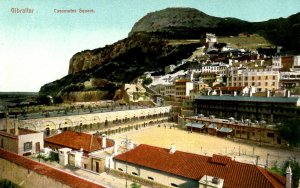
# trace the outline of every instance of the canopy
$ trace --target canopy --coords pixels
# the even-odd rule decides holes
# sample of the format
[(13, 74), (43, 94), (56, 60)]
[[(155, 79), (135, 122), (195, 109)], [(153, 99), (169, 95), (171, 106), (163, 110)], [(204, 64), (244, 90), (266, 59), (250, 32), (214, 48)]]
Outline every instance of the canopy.
[(217, 125), (214, 123), (213, 123), (209, 125), (208, 128), (215, 129), (217, 129)]
[(202, 129), (205, 125), (201, 123), (187, 123), (186, 126), (191, 127)]
[(232, 132), (232, 128), (222, 127), (217, 131), (224, 133), (231, 133)]

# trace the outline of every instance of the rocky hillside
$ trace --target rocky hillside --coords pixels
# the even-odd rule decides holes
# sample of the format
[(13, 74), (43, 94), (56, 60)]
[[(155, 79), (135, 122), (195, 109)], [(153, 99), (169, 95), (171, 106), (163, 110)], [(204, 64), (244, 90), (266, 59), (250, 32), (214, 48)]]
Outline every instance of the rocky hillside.
[[(168, 8), (163, 10), (147, 14), (134, 25), (127, 38), (105, 47), (92, 50), (87, 50), (77, 53), (70, 59), (69, 66), (69, 74), (63, 78), (47, 84), (41, 87), (40, 94), (50, 94), (55, 95), (68, 92), (100, 90), (113, 92), (121, 83), (129, 82), (147, 71), (162, 71), (166, 65), (173, 64), (185, 58), (189, 57), (196, 48), (200, 46), (199, 42), (176, 44), (169, 42), (173, 39), (199, 39), (205, 36), (205, 32), (212, 32), (219, 36), (228, 36), (237, 35), (242, 32), (249, 33), (257, 33), (269, 40), (272, 44), (284, 46), (285, 49), (291, 52), (300, 53), (300, 13), (288, 17), (261, 22), (252, 23), (233, 18), (221, 18), (210, 16), (198, 10), (190, 8)], [(95, 84), (99, 81), (104, 84), (99, 85)]]
[(136, 32), (155, 32), (166, 38), (198, 38), (202, 36), (207, 32), (212, 32), (219, 36), (224, 36), (237, 35), (242, 32), (249, 33), (257, 33), (264, 37), (274, 44), (282, 46), (288, 51), (296, 53), (300, 53), (300, 13), (294, 14), (287, 18), (281, 18), (260, 22), (249, 22), (233, 18), (222, 18), (210, 16), (196, 9), (188, 8), (169, 8), (154, 12), (148, 14), (135, 23), (129, 34), (129, 36)]
[[(140, 32), (106, 47), (92, 50), (87, 50), (77, 53), (71, 58), (69, 68), (69, 74), (63, 78), (47, 84), (41, 87), (40, 94), (50, 94), (55, 95), (59, 93), (91, 90), (95, 89), (106, 90), (110, 88), (118, 87), (119, 84), (130, 82), (137, 77), (148, 71), (154, 71), (161, 72), (165, 66), (175, 63), (190, 56), (195, 49), (202, 45), (198, 42), (194, 42), (181, 44), (173, 44), (168, 40), (151, 33), (146, 33)], [(102, 86), (96, 85), (94, 80), (102, 80)]]

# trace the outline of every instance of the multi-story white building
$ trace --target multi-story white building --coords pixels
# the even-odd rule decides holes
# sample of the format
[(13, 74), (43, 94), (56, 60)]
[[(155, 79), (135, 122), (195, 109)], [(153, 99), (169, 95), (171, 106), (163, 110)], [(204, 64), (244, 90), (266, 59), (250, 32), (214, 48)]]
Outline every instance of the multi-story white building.
[(175, 97), (175, 85), (171, 84), (166, 85), (163, 87), (165, 87), (164, 92), (165, 90), (165, 96), (171, 97)]
[(190, 94), (190, 92), (193, 88), (193, 83), (188, 80), (182, 79), (178, 80), (176, 80), (175, 83), (175, 97), (178, 98), (182, 98), (180, 99), (187, 98), (188, 98)]
[(300, 72), (298, 71), (294, 72), (280, 72), (280, 85), (282, 88), (286, 88), (299, 87), (300, 85)]
[(227, 86), (251, 86), (256, 87), (258, 92), (264, 91), (267, 90), (275, 90), (279, 88), (279, 77), (280, 79), (279, 71), (275, 71), (266, 69), (251, 69), (240, 68), (236, 69), (233, 69), (229, 71), (227, 81)]
[(274, 70), (278, 70), (282, 68), (282, 65), (281, 56), (276, 56), (272, 57), (272, 69)]
[(223, 75), (227, 73), (227, 68), (228, 70), (229, 65), (226, 64), (221, 62), (215, 62), (217, 63), (213, 63), (209, 65), (206, 65), (202, 66), (202, 73), (210, 73), (223, 74)]

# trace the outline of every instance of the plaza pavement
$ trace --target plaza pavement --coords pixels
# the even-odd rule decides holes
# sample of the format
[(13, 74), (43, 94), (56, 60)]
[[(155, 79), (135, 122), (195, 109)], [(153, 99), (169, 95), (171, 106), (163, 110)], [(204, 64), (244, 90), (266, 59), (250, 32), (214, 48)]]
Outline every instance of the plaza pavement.
[(286, 148), (267, 146), (259, 146), (258, 143), (248, 143), (237, 141), (239, 140), (233, 141), (232, 139), (222, 138), (201, 133), (193, 132), (193, 133), (180, 129), (176, 127), (172, 127), (173, 123), (163, 123), (159, 126), (153, 126), (135, 131), (112, 135), (110, 138), (114, 139), (120, 144), (126, 136), (136, 144), (146, 144), (166, 148), (170, 148), (171, 144), (175, 144), (177, 150), (211, 156), (215, 154), (225, 155), (229, 156), (234, 160), (251, 164), (256, 164), (256, 160), (258, 159), (258, 165), (263, 166), (267, 165), (271, 166), (275, 163), (281, 165), (283, 161), (291, 159), (296, 159), (298, 162), (300, 157), (300, 152), (293, 151)]

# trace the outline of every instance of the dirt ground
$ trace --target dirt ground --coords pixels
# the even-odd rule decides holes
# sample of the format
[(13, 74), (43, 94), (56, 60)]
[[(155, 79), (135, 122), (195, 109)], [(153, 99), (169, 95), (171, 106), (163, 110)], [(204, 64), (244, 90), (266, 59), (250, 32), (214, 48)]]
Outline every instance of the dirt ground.
[(300, 153), (286, 149), (282, 149), (277, 147), (264, 146), (260, 146), (252, 144), (241, 143), (237, 141), (228, 140), (228, 139), (194, 132), (192, 133), (176, 128), (169, 128), (174, 124), (166, 123), (159, 126), (154, 126), (143, 129), (136, 131), (113, 135), (111, 138), (116, 140), (116, 142), (120, 144), (126, 136), (134, 142), (134, 144), (146, 144), (166, 148), (170, 148), (171, 144), (175, 144), (177, 150), (204, 155), (212, 156), (214, 154), (226, 155), (238, 161), (252, 164), (256, 164), (256, 161), (258, 157), (258, 165), (263, 166), (268, 165), (269, 167), (274, 165), (276, 162), (279, 166), (284, 161), (288, 159), (296, 159), (299, 163)]

